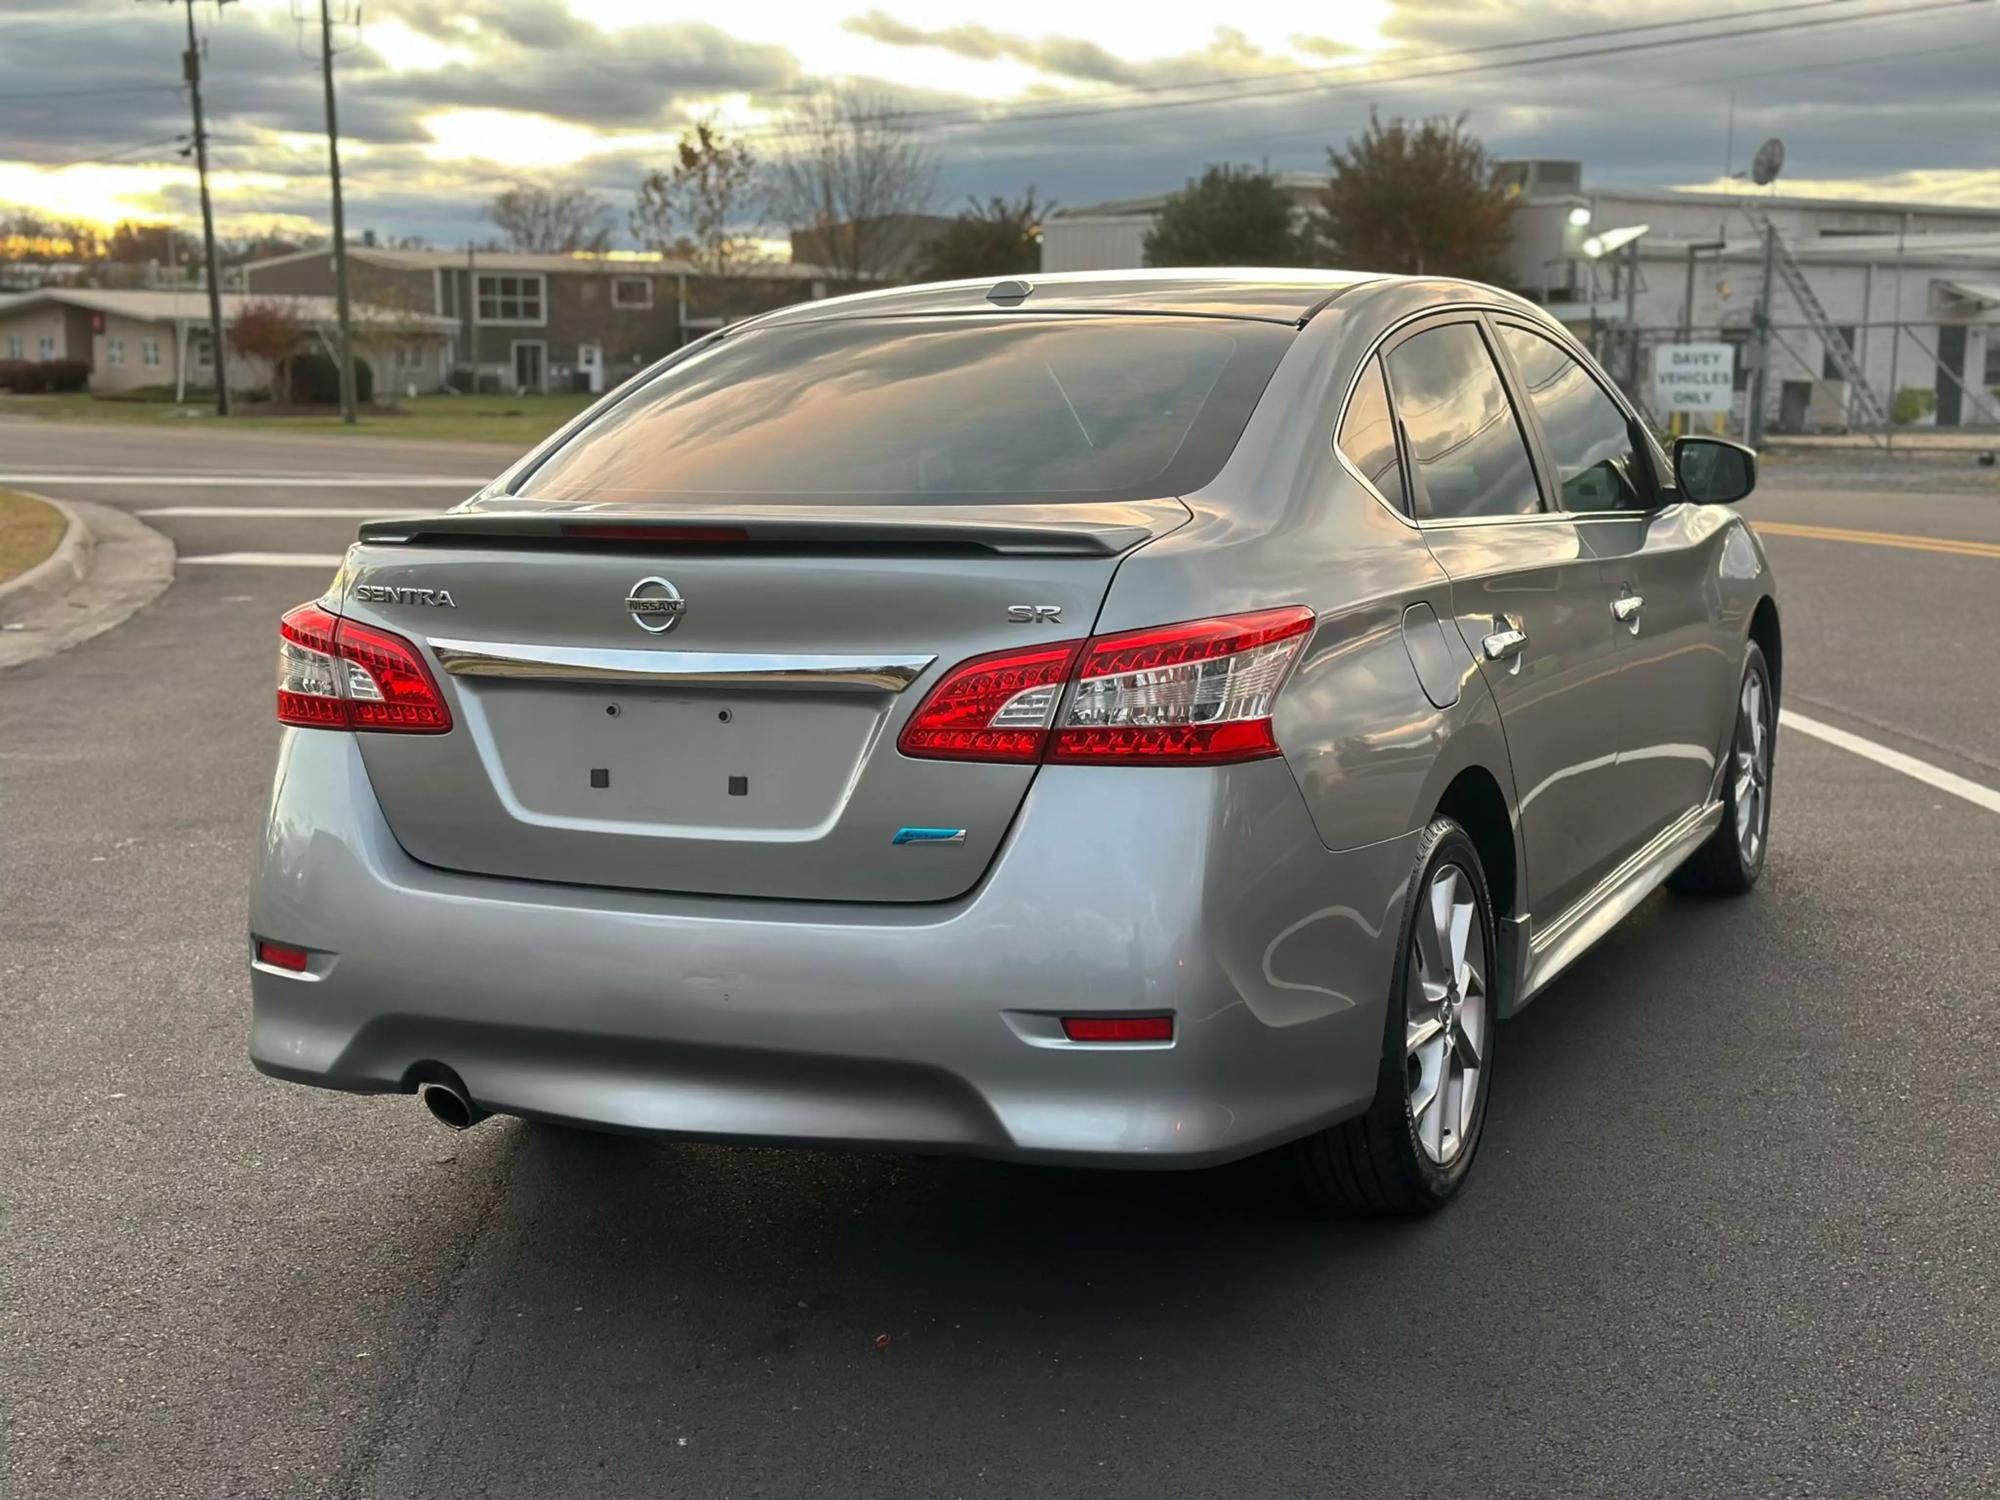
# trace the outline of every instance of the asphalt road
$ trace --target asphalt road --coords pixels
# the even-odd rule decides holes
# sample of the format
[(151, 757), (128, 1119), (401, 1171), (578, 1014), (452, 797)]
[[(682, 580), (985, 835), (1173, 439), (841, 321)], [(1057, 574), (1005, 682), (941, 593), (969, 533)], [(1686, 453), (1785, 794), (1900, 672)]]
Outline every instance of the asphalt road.
[[(160, 516), (184, 562), (163, 598), (111, 635), (0, 678), (0, 1485), (6, 1497), (841, 1495), (1986, 1495), (1999, 1491), (2000, 1075), (2000, 816), (1813, 738), (1782, 735), (1771, 867), (1754, 897), (1730, 903), (1657, 895), (1500, 1036), (1488, 1134), (1474, 1182), (1449, 1212), (1416, 1226), (1356, 1226), (1299, 1212), (1258, 1163), (1199, 1175), (1094, 1175), (920, 1159), (734, 1150), (530, 1131), (505, 1120), (453, 1138), (406, 1100), (349, 1098), (265, 1081), (245, 1061), (244, 893), (271, 762), (274, 619), (324, 584), (324, 568), (191, 562), (225, 552), (337, 553), (353, 518)], [(2000, 788), (2000, 558), (1774, 534), (1787, 626), (1787, 706)], [(454, 490), (304, 486), (298, 476), (482, 475), (505, 461), (495, 450), (0, 423), (0, 475), (120, 471), (126, 478), (25, 486), (130, 507), (428, 508)], [(1747, 513), (1777, 523), (2000, 542), (2000, 493), (1989, 470), (1902, 471), (1817, 459), (1773, 466)], [(149, 483), (178, 473), (269, 479), (214, 489)]]

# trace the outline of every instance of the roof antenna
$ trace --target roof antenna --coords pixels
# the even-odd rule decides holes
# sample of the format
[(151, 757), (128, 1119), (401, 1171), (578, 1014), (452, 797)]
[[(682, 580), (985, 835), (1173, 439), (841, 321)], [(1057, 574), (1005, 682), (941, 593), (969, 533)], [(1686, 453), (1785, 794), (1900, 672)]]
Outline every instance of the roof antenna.
[(1029, 296), (1033, 289), (1031, 283), (1023, 279), (1010, 279), (1001, 281), (992, 287), (986, 295), (987, 300), (996, 304), (1006, 306), (1017, 306)]

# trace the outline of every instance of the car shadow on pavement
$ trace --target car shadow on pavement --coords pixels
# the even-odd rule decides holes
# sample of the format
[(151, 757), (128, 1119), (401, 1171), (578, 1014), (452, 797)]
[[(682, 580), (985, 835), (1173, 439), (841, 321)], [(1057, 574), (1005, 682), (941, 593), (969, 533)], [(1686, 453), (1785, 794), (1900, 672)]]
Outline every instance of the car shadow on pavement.
[(1102, 1172), (1020, 1167), (973, 1160), (685, 1145), (496, 1121), (505, 1173), (385, 1447), (384, 1489), (447, 1466), (484, 1494), (545, 1494), (590, 1465), (610, 1493), (674, 1469), (696, 1493), (757, 1487), (765, 1444), (803, 1443), (810, 1461), (874, 1475), (883, 1451), (958, 1453), (954, 1472), (1017, 1462), (1032, 1431), (1037, 1467), (1100, 1463), (1078, 1419), (1147, 1478), (1131, 1492), (1180, 1493), (1173, 1462), (1192, 1410), (1240, 1402), (1266, 1411), (1227, 1439), (1235, 1448), (1298, 1405), (1340, 1441), (1315, 1447), (1294, 1435), (1291, 1475), (1337, 1459), (1348, 1485), (1401, 1482), (1401, 1448), (1362, 1432), (1392, 1431), (1454, 1381), (1463, 1349), (1490, 1350), (1484, 1394), (1435, 1459), (1437, 1468), (1476, 1476), (1480, 1445), (1551, 1398), (1550, 1382), (1599, 1382), (1572, 1410), (1581, 1422), (1608, 1420), (1614, 1402), (1630, 1435), (1651, 1424), (1617, 1393), (1629, 1374), (1619, 1339), (1577, 1343), (1577, 1332), (1629, 1322), (1629, 1287), (1604, 1267), (1604, 1248), (1651, 1234), (1660, 1261), (1648, 1293), (1674, 1317), (1711, 1277), (1698, 1218), (1651, 1225), (1664, 1187), (1606, 1175), (1592, 1132), (1632, 1130), (1630, 1080), (1606, 1064), (1681, 1046), (1700, 1016), (1673, 1015), (1674, 959), (1721, 907), (1660, 896), (1499, 1037), (1505, 1059), (1476, 1176), (1450, 1211), (1416, 1223), (1372, 1223), (1322, 1215), (1301, 1204), (1282, 1161), (1263, 1159), (1200, 1172)]

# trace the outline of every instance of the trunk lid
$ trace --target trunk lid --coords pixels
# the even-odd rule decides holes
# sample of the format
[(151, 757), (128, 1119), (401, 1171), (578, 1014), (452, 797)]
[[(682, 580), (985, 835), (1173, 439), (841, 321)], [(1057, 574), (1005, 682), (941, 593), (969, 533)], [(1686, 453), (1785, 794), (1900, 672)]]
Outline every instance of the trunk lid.
[[(919, 507), (759, 506), (736, 513), (517, 502), (499, 496), (439, 517), (369, 524), (337, 580), (342, 613), (409, 637), (429, 661), (455, 717), (443, 735), (360, 734), (364, 762), (392, 832), (413, 857), (438, 867), (497, 876), (674, 892), (840, 901), (927, 901), (959, 896), (983, 875), (1034, 777), (1035, 766), (910, 759), (895, 748), (901, 725), (946, 671), (975, 654), (1087, 636), (1122, 553), (1188, 520), (1180, 501)], [(1059, 608), (1059, 623), (1018, 624), (1010, 606)], [(910, 829), (963, 831), (963, 838), (895, 838)]]

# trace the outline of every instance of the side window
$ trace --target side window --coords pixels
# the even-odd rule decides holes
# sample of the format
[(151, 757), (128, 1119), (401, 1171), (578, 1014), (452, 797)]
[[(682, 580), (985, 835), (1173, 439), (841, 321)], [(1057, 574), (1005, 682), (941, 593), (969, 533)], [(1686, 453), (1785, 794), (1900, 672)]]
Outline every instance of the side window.
[(1397, 447), (1395, 430), (1379, 360), (1371, 358), (1357, 383), (1339, 432), (1338, 447), (1393, 507), (1408, 513), (1409, 507)]
[(1415, 472), (1412, 483), (1420, 516), (1444, 519), (1536, 513), (1540, 498), (1526, 442), (1488, 347), (1474, 323), (1454, 323), (1421, 331), (1395, 347), (1385, 361), (1395, 412), (1402, 422)]
[(1639, 451), (1625, 413), (1570, 354), (1553, 341), (1531, 331), (1503, 323), (1500, 335), (1520, 372), (1522, 382), (1545, 431), (1551, 461), (1557, 470), (1564, 510), (1581, 512), (1644, 508), (1646, 504), (1646, 460)]

